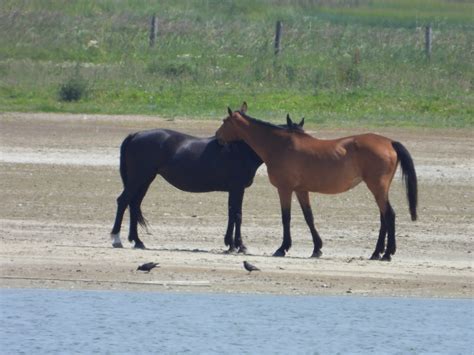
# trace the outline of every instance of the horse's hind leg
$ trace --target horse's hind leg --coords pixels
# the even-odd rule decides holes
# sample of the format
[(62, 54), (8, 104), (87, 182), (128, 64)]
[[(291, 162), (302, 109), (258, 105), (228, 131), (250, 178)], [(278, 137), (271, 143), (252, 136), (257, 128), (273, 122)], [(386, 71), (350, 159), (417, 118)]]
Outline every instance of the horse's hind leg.
[(124, 213), (130, 201), (128, 190), (125, 188), (121, 195), (117, 199), (117, 209), (116, 216), (113, 228), (111, 232), (112, 244), (114, 248), (122, 248), (123, 246), (120, 239), (120, 231)]
[(309, 193), (306, 191), (302, 192), (296, 192), (297, 197), (303, 212), (304, 217), (312, 235), (314, 247), (313, 252), (311, 257), (319, 258), (322, 254), (321, 249), (323, 244), (321, 239), (314, 225), (314, 220), (309, 198)]
[(379, 260), (384, 247), (385, 235), (387, 235), (387, 245), (382, 260), (389, 261), (391, 260), (391, 255), (394, 255), (396, 250), (395, 229), (395, 213), (388, 199), (388, 192), (391, 179), (387, 179), (376, 184), (371, 184), (367, 183), (368, 186), (375, 198), (380, 211), (381, 219), (381, 225), (378, 239), (375, 250), (371, 258), (373, 260)]
[(141, 204), (147, 192), (150, 185), (154, 178), (152, 178), (141, 186), (138, 191), (135, 195), (130, 203), (130, 225), (129, 236), (128, 238), (130, 242), (134, 241), (134, 248), (140, 249), (144, 249), (146, 248), (143, 242), (139, 239), (138, 234), (137, 228), (139, 223), (146, 228), (146, 221), (143, 216), (141, 210)]
[(375, 250), (370, 259), (373, 260), (380, 260), (381, 258), (381, 253), (383, 253), (385, 249), (385, 239), (387, 232), (385, 221), (385, 219), (382, 213), (380, 213), (380, 226), (379, 235)]
[(291, 214), (291, 203), (292, 191), (284, 189), (278, 189), (280, 200), (282, 217), (283, 231), (283, 241), (281, 246), (275, 252), (272, 256), (278, 256), (285, 257), (286, 253), (291, 247), (292, 243), (290, 230)]
[(396, 251), (395, 225), (395, 213), (389, 202), (387, 200), (386, 209), (384, 214), (384, 218), (387, 230), (387, 246), (384, 254), (381, 260), (387, 261), (391, 261), (391, 255), (394, 255)]

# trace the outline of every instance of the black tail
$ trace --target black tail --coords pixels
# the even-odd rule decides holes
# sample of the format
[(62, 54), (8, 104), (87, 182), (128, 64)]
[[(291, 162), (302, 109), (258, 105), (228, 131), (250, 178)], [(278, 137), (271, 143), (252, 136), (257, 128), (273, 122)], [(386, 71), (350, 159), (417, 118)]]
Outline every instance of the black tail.
[(127, 178), (126, 157), (126, 153), (127, 147), (129, 143), (134, 136), (134, 134), (129, 134), (122, 143), (120, 150), (120, 173), (124, 187), (125, 189), (127, 182)]
[(144, 228), (147, 234), (150, 234), (149, 228), (149, 224), (148, 220), (144, 217), (140, 206), (137, 207), (136, 212), (137, 221), (142, 228)]
[(138, 208), (137, 213), (137, 220), (140, 226), (144, 228), (147, 234), (150, 234), (149, 227), (149, 223), (146, 218), (145, 219), (142, 213), (141, 208)]
[(407, 149), (399, 142), (392, 142), (392, 145), (396, 152), (402, 169), (402, 177), (405, 183), (406, 189), (407, 199), (409, 204), (409, 208), (412, 221), (415, 221), (417, 218), (417, 202), (418, 198), (417, 185), (417, 178), (414, 164), (411, 156)]

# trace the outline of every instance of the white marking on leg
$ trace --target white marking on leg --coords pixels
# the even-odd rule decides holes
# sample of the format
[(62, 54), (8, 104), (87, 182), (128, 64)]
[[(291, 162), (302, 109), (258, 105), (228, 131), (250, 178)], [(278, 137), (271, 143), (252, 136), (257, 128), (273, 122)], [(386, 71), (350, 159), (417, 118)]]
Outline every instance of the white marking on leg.
[(120, 237), (120, 233), (114, 234), (111, 233), (112, 245), (115, 247), (122, 247), (122, 245)]

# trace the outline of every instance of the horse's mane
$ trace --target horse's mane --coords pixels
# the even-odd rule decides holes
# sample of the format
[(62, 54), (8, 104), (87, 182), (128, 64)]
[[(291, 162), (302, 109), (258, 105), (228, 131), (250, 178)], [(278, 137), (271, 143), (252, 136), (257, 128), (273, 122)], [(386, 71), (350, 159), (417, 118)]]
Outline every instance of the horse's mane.
[(270, 128), (288, 130), (286, 131), (291, 131), (304, 132), (304, 130), (302, 127), (295, 123), (294, 122), (290, 128), (286, 125), (278, 125), (258, 119), (252, 117), (240, 111), (238, 111), (241, 116), (251, 121), (261, 125), (266, 126)]

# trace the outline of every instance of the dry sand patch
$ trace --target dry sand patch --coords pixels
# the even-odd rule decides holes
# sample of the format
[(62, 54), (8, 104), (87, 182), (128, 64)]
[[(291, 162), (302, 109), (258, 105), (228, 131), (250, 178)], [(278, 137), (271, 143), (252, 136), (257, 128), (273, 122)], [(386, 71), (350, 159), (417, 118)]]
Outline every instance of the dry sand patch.
[[(138, 116), (98, 116), (7, 113), (0, 115), (0, 189), (3, 202), (0, 207), (0, 278), (2, 287), (35, 287), (223, 292), (294, 294), (351, 294), (391, 296), (472, 297), (472, 265), (474, 192), (472, 187), (473, 153), (472, 132), (453, 130), (430, 130), (378, 129), (380, 133), (401, 141), (413, 155), (418, 172), (420, 188), (419, 222), (409, 221), (408, 209), (400, 179), (396, 177), (391, 189), (391, 199), (397, 214), (397, 233), (398, 251), (391, 263), (367, 261), (374, 248), (378, 229), (378, 211), (367, 188), (361, 185), (347, 193), (334, 196), (311, 194), (316, 223), (324, 242), (323, 257), (318, 260), (310, 259), (312, 243), (298, 204), (294, 203), (292, 216), (293, 246), (287, 258), (274, 258), (270, 256), (281, 243), (281, 221), (277, 193), (267, 180), (264, 167), (246, 193), (243, 210), (243, 234), (251, 255), (225, 255), (223, 239), (226, 223), (227, 197), (226, 193), (191, 194), (179, 191), (159, 178), (155, 180), (144, 202), (143, 209), (152, 226), (152, 235), (140, 234), (149, 250), (113, 249), (108, 238), (115, 212), (115, 200), (122, 188), (118, 172), (118, 147), (127, 133), (153, 127), (170, 128), (201, 136), (211, 136), (221, 121), (170, 121)], [(317, 137), (335, 137), (356, 133), (342, 130), (319, 130), (309, 127)], [(162, 267), (147, 274), (135, 272), (139, 263), (158, 260)], [(248, 275), (242, 267), (242, 260), (249, 260), (264, 271)], [(128, 226), (125, 218), (121, 237), (126, 238)]]

